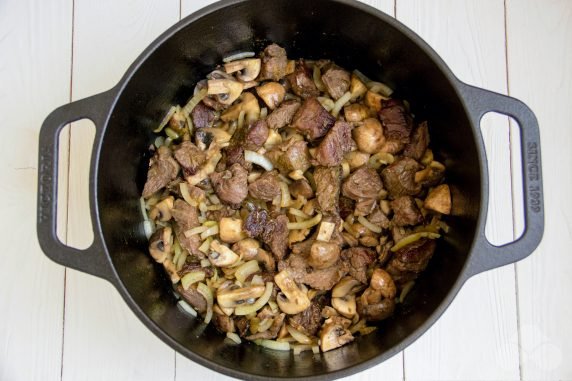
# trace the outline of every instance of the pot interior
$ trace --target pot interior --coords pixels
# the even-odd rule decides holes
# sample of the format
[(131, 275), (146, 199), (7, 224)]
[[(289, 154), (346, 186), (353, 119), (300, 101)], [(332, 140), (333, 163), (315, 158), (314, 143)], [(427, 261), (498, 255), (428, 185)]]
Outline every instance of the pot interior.
[[(403, 349), (408, 338), (423, 325), (432, 323), (448, 295), (456, 290), (474, 238), (480, 206), (481, 182), (475, 132), (469, 120), (446, 67), (418, 44), (419, 39), (393, 22), (364, 6), (345, 1), (255, 0), (214, 6), (220, 8), (198, 18), (192, 16), (180, 22), (176, 31), (130, 69), (130, 76), (119, 96), (103, 136), (96, 183), (98, 207), (104, 239), (124, 291), (163, 332), (179, 344), (178, 350), (189, 357), (208, 359), (210, 368), (239, 376), (298, 377), (322, 375), (341, 370), (348, 374), (385, 359)], [(446, 238), (441, 240), (429, 266), (394, 317), (382, 323), (377, 331), (342, 348), (317, 356), (307, 352), (295, 357), (291, 354), (266, 350), (253, 344), (234, 346), (224, 344), (224, 337), (211, 327), (204, 329), (200, 321), (189, 318), (178, 309), (170, 285), (161, 268), (148, 255), (138, 202), (145, 179), (148, 160), (147, 149), (154, 139), (152, 132), (170, 105), (185, 103), (192, 94), (194, 85), (227, 55), (240, 51), (260, 51), (270, 40), (286, 48), (289, 58), (329, 58), (348, 69), (358, 69), (371, 78), (385, 82), (396, 90), (395, 97), (409, 100), (418, 121), (428, 120), (435, 157), (447, 166), (447, 181), (453, 189), (453, 215), (445, 221), (452, 227)]]

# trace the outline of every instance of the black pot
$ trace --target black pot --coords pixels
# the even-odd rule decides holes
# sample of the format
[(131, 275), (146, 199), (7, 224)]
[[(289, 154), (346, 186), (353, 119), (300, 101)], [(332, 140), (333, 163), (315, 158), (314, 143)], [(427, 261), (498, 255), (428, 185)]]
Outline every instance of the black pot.
[[(281, 377), (327, 379), (349, 375), (382, 362), (405, 348), (426, 331), (442, 314), (465, 281), (474, 274), (523, 259), (538, 246), (544, 226), (538, 121), (530, 109), (518, 100), (467, 85), (459, 81), (437, 55), (423, 40), (397, 21), (375, 9), (352, 0), (227, 0), (209, 6), (180, 21), (152, 43), (132, 65), (117, 86), (106, 92), (60, 107), (47, 117), (40, 132), (38, 208), (37, 221), (38, 236), (43, 252), (57, 263), (107, 279), (114, 285), (134, 312), (149, 329), (178, 352), (211, 369), (239, 378), (264, 379)], [(204, 329), (199, 320), (190, 319), (178, 309), (170, 285), (161, 268), (148, 255), (139, 204), (148, 159), (143, 154), (154, 138), (152, 131), (170, 105), (184, 103), (190, 96), (195, 83), (225, 56), (238, 51), (260, 51), (270, 40), (284, 46), (290, 57), (329, 58), (348, 68), (358, 68), (369, 76), (387, 83), (400, 92), (396, 96), (409, 100), (419, 120), (429, 120), (433, 148), (438, 158), (446, 164), (453, 195), (453, 214), (448, 220), (452, 230), (439, 243), (436, 254), (403, 306), (373, 334), (358, 339), (352, 344), (318, 356), (307, 353), (298, 356), (264, 349), (253, 344), (229, 346), (212, 327)], [(505, 246), (495, 247), (486, 240), (484, 230), (488, 201), (488, 179), (487, 162), (479, 125), (481, 117), (490, 110), (512, 116), (520, 125), (523, 169), (526, 229), (520, 239)], [(97, 126), (90, 173), (90, 202), (95, 242), (85, 251), (64, 246), (56, 237), (58, 135), (65, 124), (83, 118), (91, 119)]]

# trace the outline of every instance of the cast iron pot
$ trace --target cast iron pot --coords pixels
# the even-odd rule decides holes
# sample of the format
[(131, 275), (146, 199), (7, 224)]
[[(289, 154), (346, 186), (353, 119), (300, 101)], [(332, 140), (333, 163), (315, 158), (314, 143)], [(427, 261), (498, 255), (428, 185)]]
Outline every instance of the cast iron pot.
[[(394, 19), (371, 7), (351, 0), (227, 0), (209, 6), (182, 20), (154, 41), (134, 62), (117, 86), (108, 91), (58, 108), (47, 117), (40, 132), (38, 208), (37, 223), (39, 241), (45, 254), (58, 263), (106, 279), (113, 284), (139, 319), (163, 341), (192, 360), (209, 368), (242, 379), (296, 378), (331, 379), (352, 374), (384, 361), (405, 348), (426, 331), (440, 317), (469, 276), (523, 259), (535, 249), (541, 239), (544, 222), (538, 124), (530, 109), (518, 100), (467, 85), (459, 81), (431, 48), (419, 37)], [(439, 243), (435, 256), (402, 307), (373, 334), (358, 339), (350, 345), (316, 356), (306, 352), (299, 356), (264, 349), (253, 344), (225, 345), (222, 336), (211, 327), (205, 328), (198, 319), (190, 319), (178, 309), (169, 282), (148, 254), (138, 200), (144, 183), (148, 158), (144, 155), (154, 138), (152, 131), (170, 105), (184, 103), (190, 97), (195, 83), (206, 75), (225, 56), (240, 51), (260, 51), (270, 40), (286, 47), (289, 57), (330, 58), (346, 68), (356, 68), (398, 90), (396, 97), (409, 100), (419, 120), (429, 120), (433, 150), (447, 168), (448, 183), (452, 186), (453, 212), (448, 221), (452, 229)], [(484, 230), (488, 201), (487, 161), (479, 126), (481, 117), (490, 110), (512, 116), (520, 126), (524, 182), (525, 230), (519, 240), (496, 248), (486, 240)], [(79, 250), (62, 245), (56, 234), (58, 135), (65, 124), (86, 117), (97, 125), (90, 172), (90, 203), (95, 240), (87, 250)]]

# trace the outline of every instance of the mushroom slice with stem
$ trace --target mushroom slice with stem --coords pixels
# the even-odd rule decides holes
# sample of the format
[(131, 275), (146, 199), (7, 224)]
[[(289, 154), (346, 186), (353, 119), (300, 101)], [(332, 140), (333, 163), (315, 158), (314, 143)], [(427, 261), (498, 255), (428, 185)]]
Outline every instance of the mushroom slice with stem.
[(172, 218), (171, 211), (174, 205), (174, 197), (170, 196), (155, 205), (149, 214), (149, 217), (154, 220), (158, 220), (164, 222), (168, 221)]
[(332, 297), (343, 297), (349, 295), (353, 295), (358, 292), (362, 290), (363, 286), (362, 286), (361, 282), (350, 276), (346, 276), (340, 280), (336, 286), (332, 290)]
[(221, 120), (224, 122), (229, 122), (240, 119), (238, 118), (243, 111), (247, 122), (251, 122), (259, 118), (260, 112), (260, 107), (257, 99), (252, 93), (248, 92), (244, 92), (240, 98), (240, 102), (228, 108), (221, 116)]
[(229, 266), (237, 262), (241, 258), (236, 253), (226, 246), (222, 244), (217, 240), (213, 240), (210, 245), (211, 251), (209, 255), (209, 259), (214, 266), (222, 267)]
[(325, 325), (322, 330), (320, 334), (320, 349), (324, 352), (340, 347), (354, 340), (354, 338), (350, 331), (346, 329), (340, 324), (331, 323)]
[(285, 269), (274, 276), (275, 282), (282, 292), (277, 295), (277, 303), (280, 309), (285, 313), (293, 315), (301, 312), (310, 306), (310, 301), (307, 295), (300, 289), (287, 269)]
[(224, 308), (231, 308), (236, 307), (242, 305), (254, 304), (257, 298), (263, 295), (265, 290), (265, 286), (257, 285), (258, 286), (242, 287), (230, 287), (222, 290), (218, 290), (217, 295), (217, 301), (219, 305)]
[(209, 95), (216, 95), (217, 101), (222, 104), (226, 105), (230, 105), (237, 99), (238, 99), (242, 92), (244, 87), (242, 83), (235, 81), (231, 79), (212, 79), (207, 82), (208, 89), (207, 91)]
[(224, 66), (226, 73), (233, 73), (237, 72), (236, 77), (240, 80), (244, 82), (254, 81), (258, 76), (260, 72), (261, 68), (261, 60), (257, 58), (252, 58), (250, 59), (246, 59), (234, 61), (225, 64)]
[(150, 241), (149, 250), (151, 255), (157, 262), (162, 263), (167, 259), (170, 253), (172, 245), (173, 238), (172, 233), (172, 229), (169, 227), (165, 227), (160, 229), (159, 229), (150, 237)]
[(343, 297), (332, 297), (331, 303), (334, 308), (343, 316), (347, 318), (351, 318), (355, 316), (357, 312), (356, 298), (355, 295), (347, 295)]
[(263, 85), (256, 88), (257, 95), (265, 102), (269, 109), (274, 110), (284, 99), (286, 91), (282, 85), (276, 82), (268, 82)]

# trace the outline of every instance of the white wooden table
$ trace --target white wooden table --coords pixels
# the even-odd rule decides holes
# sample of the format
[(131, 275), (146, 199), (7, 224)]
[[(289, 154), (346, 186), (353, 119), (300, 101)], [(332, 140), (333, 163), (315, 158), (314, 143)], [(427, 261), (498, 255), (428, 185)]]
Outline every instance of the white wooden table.
[[(0, 381), (55, 380), (148, 380), (223, 379), (219, 375), (175, 353), (143, 326), (108, 283), (52, 263), (40, 252), (35, 233), (38, 131), (45, 116), (56, 106), (106, 90), (115, 84), (135, 57), (158, 35), (182, 17), (213, 1), (205, 0), (0, 0), (0, 127), (3, 132), (0, 153), (0, 198), (4, 215), (2, 225), (5, 246), (0, 271)], [(368, 0), (370, 4), (395, 17), (421, 35), (441, 55), (461, 80), (522, 99), (536, 112), (541, 128), (546, 218), (544, 241), (532, 256), (518, 264), (481, 274), (468, 281), (444, 316), (417, 342), (385, 363), (350, 378), (357, 380), (435, 380), (503, 380), (572, 379), (572, 78), (572, 0)], [(487, 117), (482, 124), (491, 165), (492, 191), (487, 233), (492, 242), (501, 243), (512, 241), (522, 230), (522, 208), (520, 204), (516, 130), (504, 116)], [(69, 245), (87, 247), (92, 236), (87, 214), (87, 172), (93, 134), (88, 123), (80, 122), (62, 134), (59, 206), (60, 235)]]

